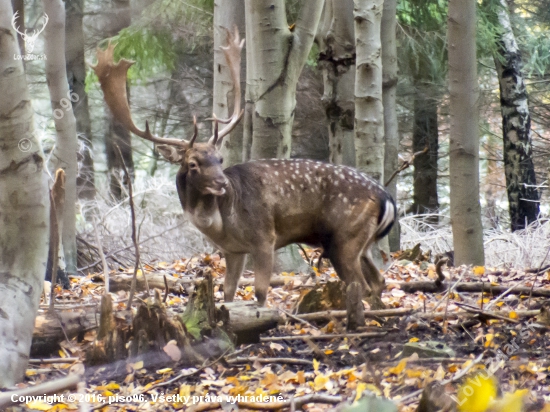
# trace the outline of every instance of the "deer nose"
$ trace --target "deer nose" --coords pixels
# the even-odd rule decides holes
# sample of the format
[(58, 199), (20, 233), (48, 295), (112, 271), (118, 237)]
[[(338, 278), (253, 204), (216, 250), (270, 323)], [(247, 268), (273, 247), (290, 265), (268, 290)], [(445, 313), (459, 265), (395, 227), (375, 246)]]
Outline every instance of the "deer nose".
[(228, 180), (224, 175), (224, 177), (216, 179), (216, 183), (222, 188), (226, 188), (228, 185)]

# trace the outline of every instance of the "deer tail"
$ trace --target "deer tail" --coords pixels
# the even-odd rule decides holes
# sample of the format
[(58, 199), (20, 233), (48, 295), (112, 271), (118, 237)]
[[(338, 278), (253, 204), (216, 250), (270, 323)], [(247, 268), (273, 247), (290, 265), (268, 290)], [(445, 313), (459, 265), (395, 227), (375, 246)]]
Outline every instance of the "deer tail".
[(389, 195), (386, 196), (381, 198), (380, 203), (380, 212), (378, 220), (378, 226), (376, 234), (376, 239), (378, 240), (382, 238), (388, 234), (391, 229), (397, 218), (397, 209), (393, 198)]

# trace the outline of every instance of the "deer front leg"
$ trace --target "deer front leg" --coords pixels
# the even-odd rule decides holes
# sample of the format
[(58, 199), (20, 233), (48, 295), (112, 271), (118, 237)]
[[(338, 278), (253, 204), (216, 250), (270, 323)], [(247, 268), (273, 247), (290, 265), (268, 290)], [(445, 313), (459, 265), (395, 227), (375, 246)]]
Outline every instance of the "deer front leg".
[(270, 279), (273, 271), (274, 255), (274, 247), (270, 245), (258, 249), (251, 253), (254, 265), (255, 283), (255, 295), (260, 306), (264, 306), (270, 284)]
[(232, 302), (234, 298), (236, 289), (240, 278), (242, 274), (246, 258), (246, 254), (225, 253), (226, 263), (226, 272), (224, 284), (224, 302)]

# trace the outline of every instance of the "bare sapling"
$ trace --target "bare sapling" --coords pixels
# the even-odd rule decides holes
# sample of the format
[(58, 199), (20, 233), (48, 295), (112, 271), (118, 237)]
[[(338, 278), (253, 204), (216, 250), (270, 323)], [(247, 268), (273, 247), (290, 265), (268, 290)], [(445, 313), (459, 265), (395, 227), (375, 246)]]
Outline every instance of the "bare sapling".
[[(323, 257), (329, 258), (340, 278), (349, 284), (357, 281), (372, 306), (379, 308), (383, 306), (380, 296), (384, 286), (384, 279), (372, 259), (370, 250), (373, 244), (388, 233), (396, 218), (396, 207), (393, 199), (379, 183), (353, 168), (306, 160), (259, 160), (224, 168), (219, 146), (223, 138), (232, 130), (242, 117), (241, 103), (240, 72), (241, 50), (244, 44), (236, 31), (228, 34), (228, 45), (222, 49), (231, 71), (234, 90), (233, 115), (228, 119), (215, 119), (214, 133), (207, 142), (197, 142), (197, 127), (190, 141), (153, 136), (146, 122), (145, 130), (138, 129), (132, 119), (126, 94), (126, 74), (133, 62), (121, 59), (116, 65), (113, 60), (114, 45), (109, 44), (106, 50), (97, 50), (98, 62), (94, 69), (99, 78), (105, 99), (115, 118), (136, 135), (156, 144), (157, 150), (169, 161), (180, 165), (176, 180), (178, 195), (184, 211), (193, 224), (225, 253), (227, 270), (224, 286), (225, 302), (232, 302), (248, 254), (253, 256), (255, 277), (255, 294), (260, 305), (265, 303), (273, 268), (275, 250), (292, 243), (303, 243), (324, 247)], [(224, 126), (218, 132), (218, 122)]]

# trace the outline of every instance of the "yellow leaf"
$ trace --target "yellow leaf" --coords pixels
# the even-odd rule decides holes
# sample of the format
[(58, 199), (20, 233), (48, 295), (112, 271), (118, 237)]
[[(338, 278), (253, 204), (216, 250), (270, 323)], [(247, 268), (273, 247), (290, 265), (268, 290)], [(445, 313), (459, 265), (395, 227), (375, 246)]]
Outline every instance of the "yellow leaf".
[(483, 266), (475, 266), (473, 269), (473, 273), (476, 275), (481, 276), (485, 274), (485, 267)]
[(409, 342), (418, 342), (419, 340), (419, 338), (415, 337), (413, 337), (409, 339)]
[(324, 353), (327, 355), (332, 355), (330, 354), (334, 353), (334, 351), (330, 349), (326, 349)]
[(304, 371), (298, 371), (296, 375), (297, 379), (299, 384), (304, 384), (305, 382), (305, 376)]
[(235, 385), (235, 386), (239, 384), (239, 380), (235, 377), (233, 376), (234, 377), (229, 377), (225, 380), (227, 384), (231, 384)]
[(486, 347), (489, 347), (494, 338), (494, 334), (489, 334), (485, 335), (485, 342), (484, 346)]
[(133, 364), (132, 363), (132, 367), (135, 369), (133, 370), (139, 370), (143, 368), (143, 361), (139, 361)]
[(325, 376), (321, 375), (319, 375), (315, 377), (314, 382), (314, 389), (317, 391), (324, 389), (326, 384), (329, 382), (329, 378)]
[(191, 385), (182, 384), (180, 387), (179, 391), (179, 395), (183, 397), (185, 397), (190, 396), (191, 392)]
[(107, 390), (106, 390), (102, 392), (102, 395), (105, 397), (110, 397), (114, 395), (114, 392)]
[(45, 411), (49, 411), (47, 410), (51, 409), (52, 405), (49, 404), (44, 402), (38, 401), (33, 401), (26, 404), (27, 407), (34, 410)]
[(389, 374), (391, 374), (398, 375), (402, 373), (405, 368), (407, 364), (407, 359), (402, 359), (397, 366), (388, 369)]
[(513, 393), (506, 393), (502, 398), (491, 403), (487, 412), (523, 412), (524, 397), (530, 392), (526, 389), (518, 390)]
[(313, 363), (314, 371), (318, 371), (320, 363), (318, 360), (314, 359), (313, 358)]
[(356, 391), (356, 395), (354, 401), (356, 401), (360, 399), (363, 392), (363, 391), (367, 389), (367, 384), (364, 382), (359, 382), (357, 385)]
[(143, 275), (143, 273), (141, 269), (138, 269), (136, 272), (136, 276), (138, 277), (142, 277)]
[(172, 368), (162, 368), (164, 369), (157, 370), (156, 373), (160, 374), (164, 374), (168, 373), (172, 371)]
[(497, 393), (497, 383), (495, 378), (485, 373), (478, 373), (468, 377), (460, 387), (457, 393), (458, 403), (458, 411), (463, 412), (486, 412), (489, 405), (496, 397)]
[(509, 318), (512, 319), (518, 319), (519, 317), (517, 313), (518, 312), (512, 311), (509, 314)]

